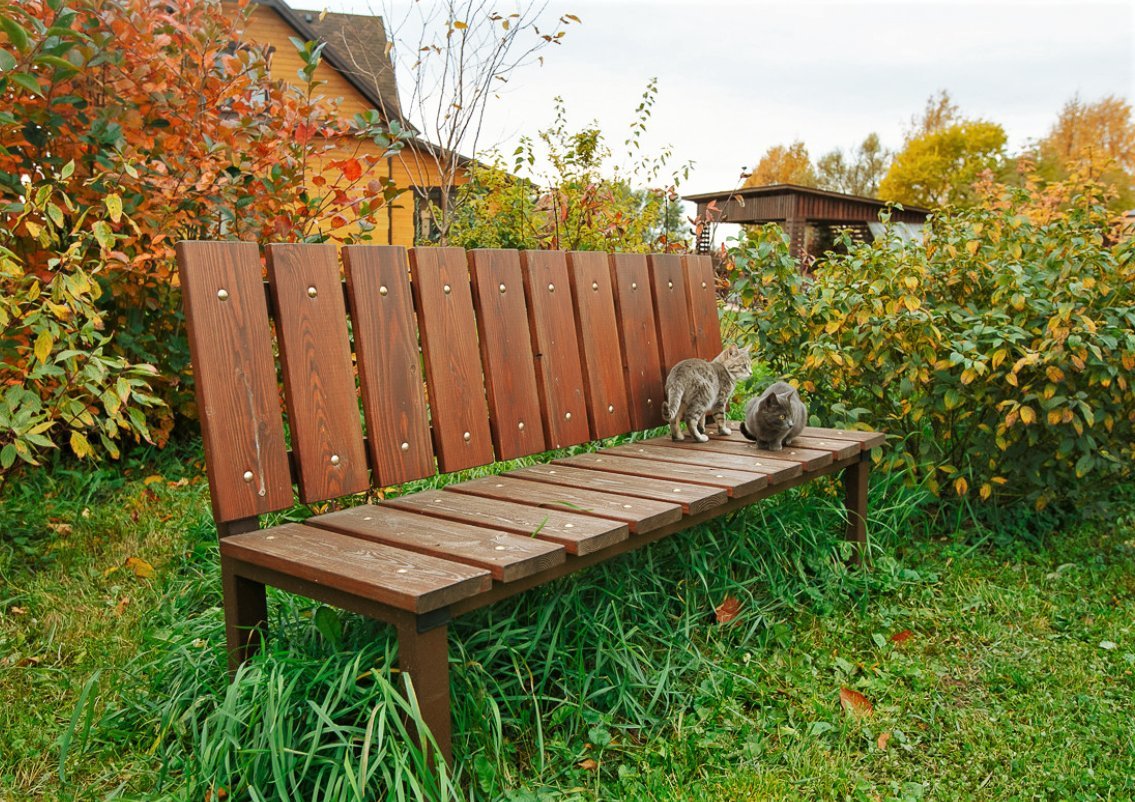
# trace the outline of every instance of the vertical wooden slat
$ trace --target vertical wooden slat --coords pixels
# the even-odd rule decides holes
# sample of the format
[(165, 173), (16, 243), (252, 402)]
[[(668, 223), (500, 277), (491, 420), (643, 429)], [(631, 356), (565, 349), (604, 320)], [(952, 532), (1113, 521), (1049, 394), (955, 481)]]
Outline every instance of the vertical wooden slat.
[(300, 495), (304, 502), (318, 501), (367, 490), (369, 482), (338, 261), (334, 244), (306, 244), (270, 244), (266, 248), (269, 281), (275, 312), (275, 319)]
[(531, 338), (539, 381), (537, 385), (543, 420), (546, 445), (550, 448), (561, 448), (590, 440), (580, 348), (576, 330), (570, 283), (565, 253), (556, 251), (524, 251), (521, 257), (528, 307)]
[(544, 432), (540, 424), (541, 410), (538, 395), (519, 255), (515, 250), (485, 250), (469, 251), (468, 262), (472, 279), (480, 346), (491, 414), (490, 423), (498, 460), (511, 459), (545, 450)]
[(293, 498), (259, 252), (254, 242), (179, 242), (176, 247), (191, 356), (195, 371), (195, 390), (205, 452), (214, 518), (221, 523), (291, 507)]
[(346, 246), (343, 250), (364, 413), (366, 417), (369, 449), (377, 484), (392, 485), (429, 476), (436, 472), (424, 392), (420, 351), (409, 276), (406, 249), (400, 246)]
[(657, 333), (646, 256), (639, 254), (611, 254), (610, 266), (615, 295), (620, 340), (632, 427), (643, 430), (663, 423), (661, 409), (664, 398), (664, 377), (662, 373), (657, 340)]
[(686, 285), (680, 256), (675, 254), (651, 254), (649, 259), (654, 305), (663, 371), (665, 375), (675, 364), (684, 359), (698, 356), (686, 295)]
[(709, 361), (722, 352), (722, 344), (717, 307), (715, 280), (711, 257), (707, 255), (695, 255), (691, 254), (682, 256), (690, 318), (693, 326), (697, 355)]
[(593, 438), (598, 439), (625, 433), (630, 430), (630, 419), (614, 304), (608, 255), (600, 252), (569, 252), (567, 256), (576, 314), (576, 330), (583, 354), (584, 377)]
[(467, 262), (463, 249), (448, 247), (426, 247), (411, 250), (411, 266), (428, 387), (433, 436), (440, 471), (449, 472), (490, 463), (494, 460), (488, 420), (488, 411), (481, 371)]

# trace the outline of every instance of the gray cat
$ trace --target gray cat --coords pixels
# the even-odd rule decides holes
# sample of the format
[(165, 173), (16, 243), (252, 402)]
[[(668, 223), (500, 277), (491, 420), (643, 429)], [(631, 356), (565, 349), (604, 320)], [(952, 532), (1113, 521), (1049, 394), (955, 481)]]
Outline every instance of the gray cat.
[(682, 360), (670, 370), (666, 382), (666, 400), (662, 409), (664, 417), (669, 421), (672, 439), (678, 441), (684, 439), (679, 427), (680, 421), (685, 421), (688, 430), (697, 442), (705, 442), (709, 439), (705, 432), (705, 420), (707, 415), (714, 420), (719, 413), (718, 432), (723, 435), (731, 434), (727, 424), (727, 408), (737, 383), (751, 375), (752, 369), (749, 348), (743, 349), (730, 345), (710, 362), (697, 358)]
[(759, 447), (774, 451), (781, 450), (801, 433), (807, 423), (807, 410), (796, 389), (785, 382), (777, 381), (759, 396), (751, 399), (746, 405), (743, 421), (740, 428), (744, 437), (757, 443)]

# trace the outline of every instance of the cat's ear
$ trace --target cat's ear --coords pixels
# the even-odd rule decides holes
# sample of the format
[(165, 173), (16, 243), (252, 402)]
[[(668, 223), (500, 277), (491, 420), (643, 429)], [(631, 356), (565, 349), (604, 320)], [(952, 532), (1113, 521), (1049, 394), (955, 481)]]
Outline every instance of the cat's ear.
[(792, 392), (791, 391), (778, 394), (777, 398), (781, 406), (786, 409), (790, 408), (791, 401), (792, 397)]

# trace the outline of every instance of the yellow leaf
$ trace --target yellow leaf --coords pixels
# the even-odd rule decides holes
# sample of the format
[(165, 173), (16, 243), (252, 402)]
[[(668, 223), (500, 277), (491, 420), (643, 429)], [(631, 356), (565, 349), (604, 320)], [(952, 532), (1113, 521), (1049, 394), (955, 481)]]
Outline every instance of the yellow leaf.
[(909, 311), (914, 312), (921, 308), (921, 302), (917, 297), (910, 295), (905, 295), (902, 299), (903, 303)]
[(986, 500), (990, 497), (992, 492), (992, 488), (989, 483), (985, 483), (980, 487), (979, 495), (982, 500)]
[(1055, 366), (1051, 365), (1046, 370), (1046, 374), (1051, 381), (1056, 382), (1061, 382), (1064, 378), (1064, 372)]
[(122, 202), (121, 197), (117, 194), (113, 193), (106, 196), (104, 202), (113, 223), (119, 223), (122, 216)]
[(52, 335), (47, 331), (41, 331), (36, 339), (34, 347), (34, 352), (36, 357), (41, 363), (45, 363), (50, 356), (54, 343)]
[(1020, 420), (1027, 425), (1036, 421), (1036, 415), (1033, 409), (1028, 406), (1022, 406), (1020, 409)]
[(961, 375), (961, 384), (966, 385), (972, 383), (976, 375), (973, 369), (965, 369)]
[(465, 22), (459, 21), (453, 21), (453, 27), (458, 30), (464, 30), (468, 28), (468, 26)]
[(152, 484), (162, 482), (164, 481), (164, 477), (155, 473), (154, 475), (150, 475), (144, 478), (143, 484), (148, 486)]
[(972, 240), (967, 243), (966, 248), (967, 252), (972, 256), (976, 253), (980, 246), (980, 240)]
[(903, 280), (904, 284), (908, 289), (913, 292), (917, 288), (919, 283), (917, 278), (910, 276), (906, 276)]
[(960, 496), (964, 496), (968, 490), (968, 482), (963, 478), (960, 477), (954, 481), (954, 486), (956, 493)]
[(70, 438), (70, 446), (78, 458), (83, 458), (93, 453), (92, 447), (86, 437), (81, 433), (77, 431), (72, 431)]
[(154, 574), (154, 569), (152, 565), (143, 559), (135, 557), (128, 557), (125, 561), (125, 566), (131, 569), (138, 578), (151, 578)]
[(1004, 360), (1008, 354), (1007, 350), (1002, 348), (994, 352), (992, 359), (992, 366), (996, 369)]
[(1062, 421), (1063, 415), (1061, 411), (1056, 409), (1053, 409), (1048, 412), (1047, 418), (1050, 425), (1057, 425)]

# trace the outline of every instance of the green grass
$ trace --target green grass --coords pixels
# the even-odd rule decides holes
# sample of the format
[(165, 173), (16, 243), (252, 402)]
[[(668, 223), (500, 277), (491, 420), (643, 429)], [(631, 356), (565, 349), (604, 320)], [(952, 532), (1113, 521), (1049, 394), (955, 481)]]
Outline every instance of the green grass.
[[(29, 475), (10, 489), (0, 521), (0, 799), (216, 799), (222, 787), (229, 799), (495, 798), (516, 799), (1129, 799), (1135, 795), (1135, 505), (1131, 496), (1095, 505), (1071, 525), (1026, 516), (983, 527), (936, 508), (923, 494), (880, 476), (872, 486), (873, 570), (847, 570), (841, 557), (838, 487), (829, 482), (778, 496), (740, 513), (466, 617), (450, 628), (457, 764), (454, 778), (429, 772), (403, 730), (407, 704), (390, 634), (380, 625), (273, 592), (271, 646), (230, 685), (225, 674), (216, 547), (195, 445), (108, 471), (54, 468)], [(843, 687), (862, 692), (875, 707), (868, 717), (843, 712), (838, 698)], [(712, 610), (728, 593), (742, 602), (742, 615), (730, 625), (715, 624)], [(125, 562), (131, 556), (153, 565), (153, 577), (139, 577)]]

